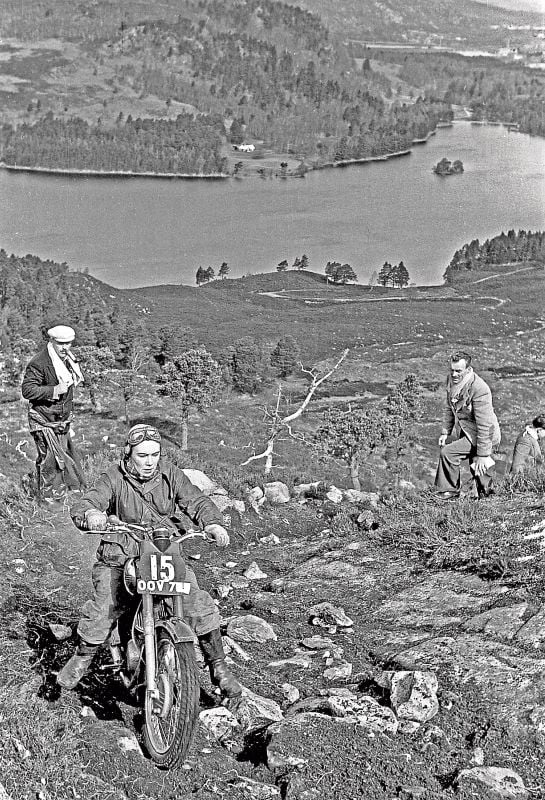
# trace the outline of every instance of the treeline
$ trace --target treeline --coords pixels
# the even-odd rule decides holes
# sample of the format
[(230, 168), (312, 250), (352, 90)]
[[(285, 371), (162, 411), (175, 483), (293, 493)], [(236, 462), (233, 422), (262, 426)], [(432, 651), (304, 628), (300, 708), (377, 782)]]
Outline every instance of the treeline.
[(473, 119), (510, 123), (519, 126), (520, 131), (534, 135), (545, 136), (545, 117), (543, 113), (543, 99), (545, 95), (545, 76), (538, 71), (515, 64), (507, 64), (491, 58), (470, 58), (454, 54), (438, 54), (392, 51), (373, 51), (372, 57), (381, 61), (399, 64), (399, 78), (430, 96), (439, 97), (446, 103), (465, 106), (471, 111)]
[(511, 230), (486, 241), (481, 244), (477, 238), (456, 251), (444, 274), (444, 279), (447, 283), (454, 281), (467, 271), (485, 271), (493, 269), (500, 265), (508, 265), (527, 262), (535, 262), (545, 264), (545, 232), (541, 231), (535, 232), (521, 230), (517, 232)]
[(129, 115), (124, 121), (121, 114), (114, 129), (106, 129), (99, 125), (89, 125), (85, 120), (74, 118), (68, 120), (56, 119), (50, 111), (36, 123), (17, 126), (3, 125), (0, 129), (0, 159), (7, 165), (30, 167), (37, 166), (50, 169), (85, 170), (108, 172), (150, 172), (158, 174), (216, 174), (226, 172), (226, 161), (221, 152), (223, 123), (212, 117), (201, 115), (195, 118), (190, 114), (181, 114), (174, 120), (133, 118)]

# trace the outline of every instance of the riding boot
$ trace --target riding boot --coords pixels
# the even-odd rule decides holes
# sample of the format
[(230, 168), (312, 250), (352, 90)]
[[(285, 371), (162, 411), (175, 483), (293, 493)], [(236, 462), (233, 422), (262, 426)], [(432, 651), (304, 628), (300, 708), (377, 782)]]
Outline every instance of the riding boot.
[(212, 683), (219, 688), (223, 695), (227, 697), (234, 697), (239, 696), (242, 692), (242, 686), (231, 672), (228, 667), (225, 661), (225, 655), (220, 630), (217, 628), (206, 634), (198, 637), (199, 644), (202, 650), (205, 661), (209, 668)]
[(74, 689), (84, 675), (87, 671), (100, 645), (90, 644), (81, 639), (76, 650), (76, 651), (60, 671), (57, 676), (57, 683), (62, 687), (66, 689)]

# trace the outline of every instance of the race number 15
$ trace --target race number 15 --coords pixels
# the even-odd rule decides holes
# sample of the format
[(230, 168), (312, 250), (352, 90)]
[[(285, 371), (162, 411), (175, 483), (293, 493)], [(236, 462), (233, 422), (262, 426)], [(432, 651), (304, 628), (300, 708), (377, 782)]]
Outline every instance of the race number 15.
[(152, 580), (159, 580), (174, 581), (175, 577), (175, 569), (173, 563), (172, 564), (173, 559), (172, 555), (161, 554), (161, 555), (151, 553), (150, 558), (150, 572)]

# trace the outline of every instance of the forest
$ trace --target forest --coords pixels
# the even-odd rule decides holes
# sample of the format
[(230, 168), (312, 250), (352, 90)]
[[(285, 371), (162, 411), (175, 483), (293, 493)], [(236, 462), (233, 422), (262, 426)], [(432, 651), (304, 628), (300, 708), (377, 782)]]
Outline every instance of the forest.
[(467, 271), (483, 271), (492, 270), (501, 265), (509, 265), (524, 262), (534, 262), (545, 264), (545, 232), (541, 231), (534, 232), (521, 230), (517, 232), (511, 230), (490, 239), (481, 244), (477, 238), (456, 251), (445, 272), (444, 277), (445, 282), (450, 283), (454, 282)]
[(147, 20), (131, 25), (123, 23), (105, 39), (92, 38), (88, 30), (84, 44), (94, 63), (93, 72), (98, 78), (106, 67), (115, 74), (109, 80), (112, 93), (157, 98), (165, 103), (165, 116), (173, 102), (185, 104), (186, 112), (175, 121), (118, 119), (112, 128), (100, 118), (86, 126), (81, 120), (47, 112), (23, 124), (5, 127), (1, 134), (0, 157), (6, 164), (64, 169), (88, 169), (202, 174), (222, 172), (225, 168), (219, 149), (220, 140), (238, 143), (245, 137), (261, 143), (262, 148), (313, 160), (314, 165), (390, 154), (408, 149), (414, 140), (424, 138), (441, 122), (453, 118), (447, 102), (432, 96), (405, 103), (394, 98), (388, 78), (369, 68), (358, 72), (344, 45), (334, 40), (318, 17), (297, 7), (278, 2), (250, 0), (243, 5), (231, 0), (220, 3), (214, 0), (180, 2), (177, 20)]
[(36, 124), (24, 124), (15, 128), (4, 124), (0, 129), (0, 157), (5, 164), (12, 165), (56, 169), (165, 174), (185, 174), (214, 175), (226, 173), (226, 161), (221, 151), (222, 140), (218, 127), (221, 123), (209, 116), (200, 115), (195, 118), (190, 114), (181, 114), (174, 120), (128, 118), (119, 120), (114, 130), (105, 129), (100, 125), (92, 126), (78, 117), (67, 120), (57, 119), (49, 112)]
[(543, 113), (543, 100), (545, 96), (545, 75), (539, 71), (531, 69), (519, 64), (501, 62), (497, 59), (478, 57), (466, 57), (452, 53), (438, 54), (388, 50), (370, 51), (359, 48), (358, 53), (362, 56), (377, 59), (382, 63), (394, 63), (399, 65), (398, 77), (409, 84), (416, 87), (427, 96), (440, 97), (444, 103), (467, 107), (474, 121), (486, 120), (516, 125), (521, 132), (545, 137), (545, 117)]

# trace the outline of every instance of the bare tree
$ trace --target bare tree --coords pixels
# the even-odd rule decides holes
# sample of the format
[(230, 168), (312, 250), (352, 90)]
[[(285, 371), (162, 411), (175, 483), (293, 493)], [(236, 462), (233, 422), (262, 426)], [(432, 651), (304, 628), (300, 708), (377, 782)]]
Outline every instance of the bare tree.
[(291, 424), (304, 413), (317, 389), (323, 383), (337, 370), (348, 354), (349, 349), (345, 349), (333, 367), (322, 375), (311, 369), (306, 368), (299, 362), (300, 370), (311, 377), (311, 382), (305, 398), (294, 412), (283, 416), (280, 412), (282, 389), (279, 384), (278, 388), (275, 408), (264, 407), (265, 417), (269, 424), (267, 443), (264, 451), (249, 458), (240, 465), (244, 466), (254, 461), (262, 459), (265, 461), (263, 475), (270, 475), (273, 466), (274, 446), (281, 432), (284, 431), (293, 438), (300, 438), (292, 430)]

